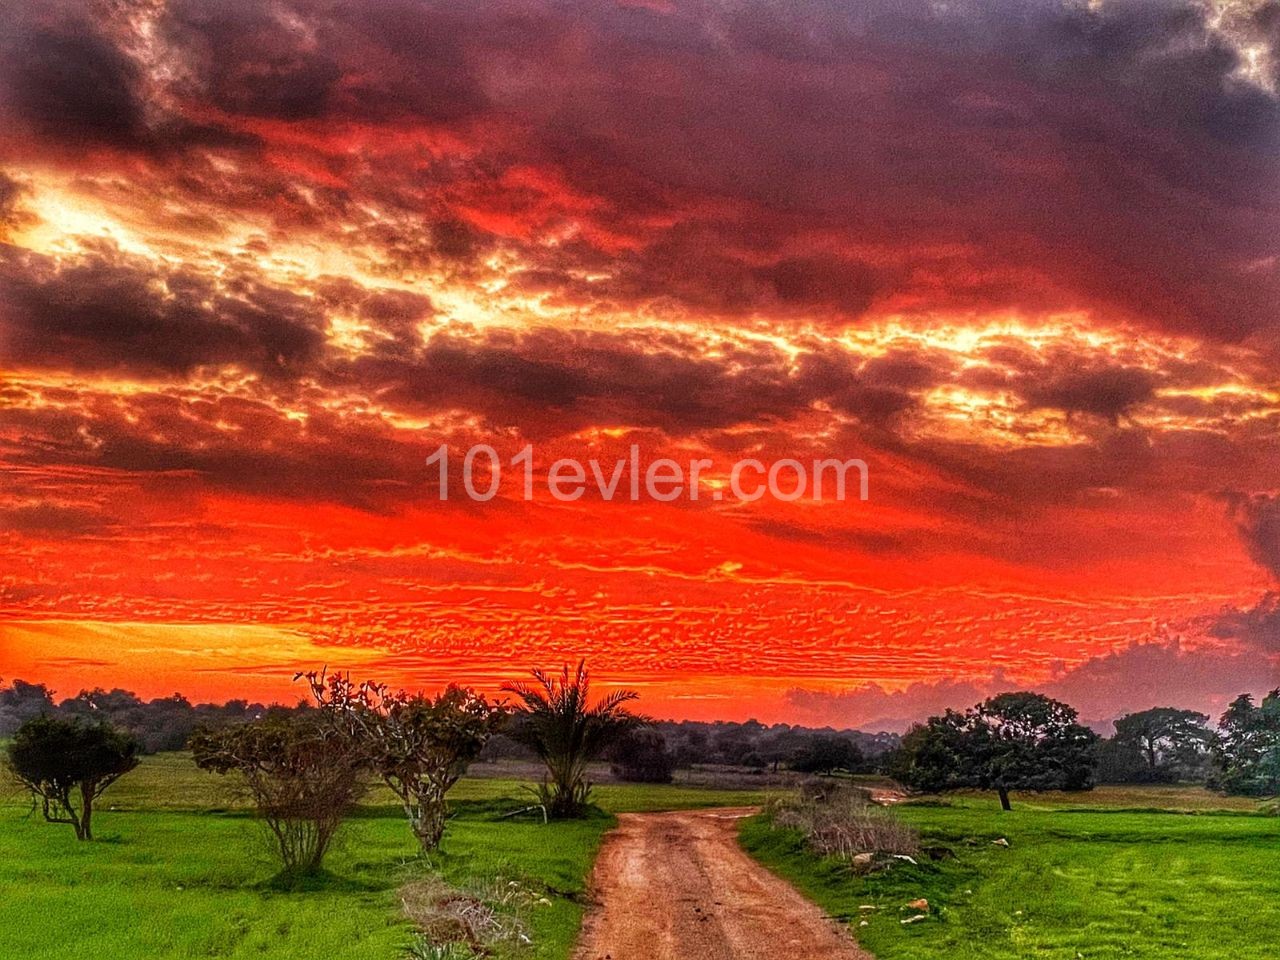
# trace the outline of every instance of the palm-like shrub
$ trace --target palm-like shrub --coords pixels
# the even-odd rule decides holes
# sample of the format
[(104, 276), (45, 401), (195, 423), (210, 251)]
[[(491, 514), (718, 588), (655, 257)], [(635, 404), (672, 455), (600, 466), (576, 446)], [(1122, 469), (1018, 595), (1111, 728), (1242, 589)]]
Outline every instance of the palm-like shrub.
[(591, 788), (587, 775), (587, 764), (598, 757), (624, 734), (644, 723), (644, 718), (629, 712), (623, 705), (639, 697), (634, 690), (617, 690), (591, 705), (589, 695), (589, 674), (583, 661), (573, 673), (566, 664), (558, 677), (537, 669), (533, 670), (534, 682), (517, 682), (504, 686), (504, 691), (513, 694), (520, 703), (510, 735), (533, 749), (546, 766), (548, 776), (541, 786), (540, 799), (550, 817), (557, 818), (581, 817), (587, 807)]

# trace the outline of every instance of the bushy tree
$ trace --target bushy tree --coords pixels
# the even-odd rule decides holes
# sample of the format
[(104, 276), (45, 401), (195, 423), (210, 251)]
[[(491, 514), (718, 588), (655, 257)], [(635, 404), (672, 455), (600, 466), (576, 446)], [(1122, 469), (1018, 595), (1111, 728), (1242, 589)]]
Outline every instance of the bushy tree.
[(8, 747), (9, 766), (15, 778), (40, 802), (44, 818), (50, 822), (71, 824), (79, 840), (91, 840), (94, 805), (108, 787), (138, 764), (138, 743), (134, 738), (103, 723), (90, 723), (77, 719), (37, 716), (25, 722), (16, 732)]
[(610, 750), (611, 770), (621, 781), (645, 783), (671, 783), (676, 762), (666, 746), (665, 738), (655, 730), (643, 726), (624, 734)]
[(616, 690), (592, 706), (589, 695), (589, 673), (581, 661), (574, 673), (566, 664), (559, 677), (534, 669), (534, 683), (517, 683), (506, 685), (503, 689), (515, 695), (522, 704), (514, 719), (511, 735), (532, 748), (546, 766), (548, 777), (541, 786), (541, 799), (550, 817), (564, 818), (581, 816), (587, 808), (591, 786), (587, 776), (587, 764), (598, 757), (624, 734), (644, 723), (644, 719), (627, 711), (623, 705), (638, 698), (638, 694), (630, 690)]
[(1229, 793), (1258, 796), (1273, 796), (1280, 793), (1280, 688), (1271, 692), (1257, 706), (1250, 695), (1242, 695), (1232, 702), (1219, 721), (1219, 736), (1214, 748), (1216, 771), (1214, 784)]
[(1009, 791), (1080, 790), (1092, 787), (1097, 735), (1077, 722), (1077, 712), (1066, 704), (1033, 692), (1002, 693), (963, 713), (951, 710), (911, 729), (903, 738), (898, 776), (912, 786), (932, 792), (962, 788), (994, 789), (1004, 810), (1011, 809)]
[(446, 823), (446, 795), (506, 717), (502, 708), (472, 690), (452, 685), (434, 698), (421, 693), (408, 694), (371, 681), (355, 685), (347, 676), (312, 673), (305, 675), (314, 698), (327, 721), (359, 742), (366, 763), (399, 798), (412, 830), (425, 852), (439, 846)]
[(846, 737), (819, 735), (811, 738), (796, 753), (790, 760), (791, 769), (799, 772), (818, 774), (830, 774), (840, 771), (851, 773), (859, 772), (864, 763), (864, 758), (860, 750), (854, 742)]
[(38, 716), (52, 713), (54, 709), (51, 691), (43, 684), (35, 684), (17, 679), (7, 686), (0, 685), (0, 736), (7, 736), (12, 734), (25, 722)]
[(296, 714), (264, 717), (240, 724), (198, 729), (191, 737), (190, 747), (198, 767), (221, 774), (237, 774), (241, 776), (287, 875), (303, 875), (319, 871), (326, 853), (346, 816), (363, 791), (363, 756), (354, 741), (312, 715)]
[[(110, 690), (96, 689), (81, 691), (74, 697), (63, 700), (59, 707), (61, 714), (106, 719), (111, 725), (135, 735), (144, 753), (184, 749), (190, 735), (199, 724), (199, 714), (189, 701), (180, 694), (144, 701), (133, 692), (118, 688)], [(219, 708), (205, 708), (205, 713), (216, 712)]]
[(1195, 711), (1166, 707), (1159, 707), (1126, 715), (1115, 722), (1114, 748), (1121, 757), (1130, 752), (1141, 759), (1141, 770), (1135, 772), (1135, 778), (1147, 782), (1174, 781), (1201, 775), (1214, 737), (1207, 726), (1208, 716)]

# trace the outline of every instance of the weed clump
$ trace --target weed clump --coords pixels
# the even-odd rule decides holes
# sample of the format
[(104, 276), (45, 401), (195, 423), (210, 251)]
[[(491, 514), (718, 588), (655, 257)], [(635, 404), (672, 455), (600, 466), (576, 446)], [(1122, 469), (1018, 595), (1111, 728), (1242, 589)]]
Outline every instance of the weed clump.
[(400, 895), (405, 914), (417, 930), (408, 954), (415, 960), (470, 960), (500, 954), (506, 956), (520, 952), (531, 944), (523, 917), (538, 901), (538, 897), (518, 882), (497, 878), (472, 884), (464, 888), (452, 886), (436, 875), (409, 883), (400, 889)]
[(776, 801), (770, 810), (774, 826), (798, 830), (805, 838), (810, 848), (820, 855), (867, 864), (895, 857), (915, 857), (920, 849), (918, 835), (886, 809), (871, 802), (867, 791), (836, 782), (806, 785), (795, 799)]

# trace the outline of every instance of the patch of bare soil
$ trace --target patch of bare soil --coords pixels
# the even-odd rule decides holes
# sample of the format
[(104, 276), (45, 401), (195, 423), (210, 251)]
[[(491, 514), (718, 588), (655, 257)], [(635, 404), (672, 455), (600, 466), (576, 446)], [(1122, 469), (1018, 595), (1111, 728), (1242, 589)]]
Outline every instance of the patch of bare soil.
[(605, 838), (593, 875), (594, 909), (589, 913), (574, 960), (871, 960), (839, 926), (785, 882), (771, 874), (742, 851), (737, 842), (738, 821), (755, 810), (723, 808), (669, 813), (619, 815), (619, 827)]

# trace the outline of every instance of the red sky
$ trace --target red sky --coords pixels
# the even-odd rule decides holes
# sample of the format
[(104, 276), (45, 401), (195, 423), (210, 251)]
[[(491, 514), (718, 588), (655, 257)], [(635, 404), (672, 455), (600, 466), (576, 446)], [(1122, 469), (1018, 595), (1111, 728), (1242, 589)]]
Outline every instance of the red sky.
[[(148, 695), (293, 697), (292, 671), (325, 663), (419, 687), (453, 680), (483, 684), (585, 655), (599, 678), (638, 687), (651, 714), (888, 726), (1016, 684), (1055, 692), (1093, 719), (1163, 703), (1215, 711), (1236, 694), (1277, 685), (1280, 648), (1280, 19), (1272, 2), (994, 2), (616, 3), (173, 0), (36, 2), (6, 9), (0, 83), (0, 676), (49, 681), (60, 693), (118, 684)], [(863, 458), (870, 467), (869, 502), (555, 502), (540, 485), (531, 503), (507, 486), (491, 503), (441, 502), (426, 457), (489, 442), (506, 457), (533, 443), (541, 472), (558, 457), (711, 459), (718, 482), (737, 458)]]

